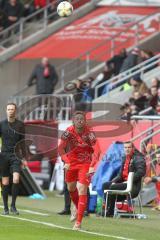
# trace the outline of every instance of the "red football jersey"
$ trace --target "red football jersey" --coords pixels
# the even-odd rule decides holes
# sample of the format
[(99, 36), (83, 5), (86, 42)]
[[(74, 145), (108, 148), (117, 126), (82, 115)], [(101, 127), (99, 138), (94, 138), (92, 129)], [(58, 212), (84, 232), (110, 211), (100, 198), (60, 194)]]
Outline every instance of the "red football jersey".
[(85, 127), (83, 132), (79, 134), (79, 133), (76, 132), (74, 126), (70, 126), (64, 131), (61, 137), (61, 141), (60, 146), (64, 147), (66, 152), (65, 156), (61, 156), (63, 160), (67, 163), (71, 163), (70, 164), (71, 167), (75, 167), (82, 163), (85, 164), (91, 164), (93, 160), (92, 155), (94, 152), (94, 147), (97, 141), (94, 132), (90, 130), (87, 126)]

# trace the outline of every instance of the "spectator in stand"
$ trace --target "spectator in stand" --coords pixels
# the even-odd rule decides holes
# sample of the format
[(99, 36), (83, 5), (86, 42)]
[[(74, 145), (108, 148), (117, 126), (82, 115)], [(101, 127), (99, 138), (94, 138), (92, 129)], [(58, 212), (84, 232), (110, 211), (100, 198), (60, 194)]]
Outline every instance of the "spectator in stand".
[(158, 101), (158, 88), (153, 86), (152, 88), (151, 86), (151, 95), (149, 100), (149, 104), (154, 110), (156, 108)]
[(48, 9), (48, 13), (50, 16), (49, 15), (49, 20), (50, 22), (57, 19), (58, 18), (58, 14), (56, 14), (57, 12), (58, 1), (50, 0), (51, 5), (50, 6)]
[[(99, 73), (95, 79), (91, 82), (91, 87), (92, 89), (96, 86), (102, 83), (105, 83), (106, 81), (106, 84), (99, 88), (98, 91), (98, 96), (100, 96), (105, 93), (106, 93), (111, 89), (112, 85), (110, 83), (108, 86), (107, 82), (113, 75), (113, 70), (110, 66), (106, 65), (105, 66), (103, 72)], [(93, 93), (93, 90), (92, 91)]]
[(24, 11), (23, 16), (26, 17), (33, 13), (35, 9), (34, 7), (33, 0), (23, 0), (24, 6)]
[(107, 63), (104, 67), (104, 68), (103, 72), (99, 73), (96, 77), (92, 82), (91, 86), (92, 88), (96, 86), (97, 85), (102, 84), (100, 83), (106, 82), (107, 84), (107, 80), (109, 80), (113, 75), (113, 70)]
[(19, 22), (19, 20), (23, 14), (23, 6), (19, 1), (15, 0), (10, 0), (5, 4), (4, 9), (5, 14), (6, 12), (7, 18), (7, 27), (11, 26), (11, 25), (16, 23), (18, 20)]
[(158, 78), (154, 78), (152, 79), (151, 80), (151, 87), (155, 87), (160, 88), (160, 80)]
[(131, 117), (131, 109), (129, 103), (125, 103), (120, 109), (122, 111), (121, 118), (120, 116), (121, 120), (124, 120), (129, 121)]
[(128, 55), (123, 62), (122, 67), (121, 65), (120, 73), (121, 73), (128, 70), (133, 67), (137, 65), (139, 60), (140, 53), (140, 49), (138, 48), (134, 48)]
[(158, 100), (160, 103), (160, 86), (158, 89)]
[(57, 74), (54, 66), (50, 64), (48, 58), (44, 57), (43, 59), (42, 57), (41, 63), (36, 66), (33, 71), (28, 81), (28, 86), (32, 86), (35, 82), (36, 84), (36, 93), (37, 95), (44, 94), (52, 94), (56, 85), (58, 81), (58, 76)]
[(127, 56), (127, 53), (125, 48), (123, 48), (120, 52), (120, 53), (116, 55), (106, 62), (106, 65), (111, 69), (113, 70), (113, 74), (116, 75), (118, 75), (120, 71), (122, 65)]
[(92, 77), (91, 77), (87, 79), (89, 80), (84, 81), (77, 79), (76, 84), (76, 92), (73, 97), (73, 99), (75, 102), (75, 108), (76, 110), (85, 111), (91, 111), (91, 102), (94, 95), (94, 90), (95, 89), (91, 88)]
[(133, 94), (134, 105), (140, 110), (138, 111), (141, 111), (145, 109), (147, 106), (148, 108), (148, 101), (147, 97), (143, 95), (138, 91), (134, 91)]
[(156, 115), (160, 115), (160, 102), (159, 100), (156, 106)]
[(133, 88), (133, 92), (136, 91), (137, 91), (142, 95), (148, 94), (149, 92), (149, 90), (147, 86), (142, 80), (139, 75), (136, 75), (130, 79), (130, 84)]
[(144, 182), (147, 186), (148, 185), (152, 183), (155, 183), (157, 194), (155, 201), (155, 208), (156, 210), (160, 210), (160, 148), (159, 146), (156, 150), (156, 158), (154, 159), (155, 158), (150, 159), (150, 154), (149, 157), (147, 164), (147, 171), (145, 179), (144, 177)]
[(154, 56), (153, 52), (149, 50), (143, 50), (145, 49), (141, 50), (140, 49), (140, 54), (142, 62), (143, 61), (145, 61), (153, 57)]
[(3, 10), (5, 5), (8, 0), (1, 0), (0, 3), (0, 9)]
[(0, 32), (4, 30), (6, 28), (6, 24), (7, 18), (6, 20), (6, 15), (3, 10), (0, 9)]
[(46, 5), (47, 7), (47, 4), (51, 1), (49, 0), (34, 0), (34, 5), (36, 10), (38, 10), (45, 7)]
[[(140, 53), (142, 63), (143, 61), (147, 61), (148, 60), (154, 56), (153, 52), (149, 50), (141, 50)], [(144, 72), (146, 72), (151, 70), (157, 66), (155, 64), (147, 68)], [(147, 62), (145, 65), (146, 67), (148, 64)], [(152, 62), (151, 60), (149, 64), (152, 63)]]
[(131, 116), (136, 115), (140, 114), (139, 113), (139, 108), (134, 104), (130, 104), (130, 110)]

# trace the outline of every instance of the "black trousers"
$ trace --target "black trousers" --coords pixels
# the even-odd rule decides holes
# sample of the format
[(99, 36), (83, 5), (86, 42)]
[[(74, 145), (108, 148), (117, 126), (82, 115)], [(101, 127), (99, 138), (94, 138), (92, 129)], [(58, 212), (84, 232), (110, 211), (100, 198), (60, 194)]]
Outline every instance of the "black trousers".
[[(117, 196), (117, 201), (123, 201), (127, 198), (126, 197), (125, 195), (115, 195), (109, 194), (108, 197), (107, 211), (107, 215), (111, 215), (112, 216), (114, 215), (114, 211), (116, 198)], [(103, 190), (125, 190), (127, 186), (127, 183), (118, 183), (112, 184), (111, 182), (107, 182), (103, 184)], [(132, 194), (131, 192), (131, 197), (133, 197)]]
[(67, 188), (67, 185), (65, 181), (64, 186), (64, 210), (69, 211), (70, 211), (71, 205), (71, 200), (69, 192)]

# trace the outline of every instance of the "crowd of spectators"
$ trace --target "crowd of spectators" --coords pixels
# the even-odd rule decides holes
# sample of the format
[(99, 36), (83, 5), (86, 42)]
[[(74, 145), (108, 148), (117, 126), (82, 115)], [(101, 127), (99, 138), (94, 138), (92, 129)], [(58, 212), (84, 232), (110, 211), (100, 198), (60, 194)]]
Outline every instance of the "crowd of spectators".
[[(106, 61), (103, 72), (101, 72), (97, 75), (93, 77), (93, 76), (88, 79), (84, 81), (78, 81), (77, 88), (77, 93), (81, 92), (81, 97), (79, 101), (84, 100), (88, 101), (88, 99), (93, 99), (95, 96), (95, 86), (102, 84), (98, 89), (98, 97), (102, 96), (102, 95), (107, 93), (115, 88), (120, 87), (118, 91), (128, 91), (130, 88), (132, 91), (131, 96), (128, 101), (121, 108), (122, 112), (121, 119), (125, 120), (129, 120), (132, 116), (138, 114), (145, 109), (152, 107), (152, 109), (145, 114), (160, 114), (160, 79), (156, 78), (151, 79), (151, 86), (147, 86), (147, 84), (142, 79), (140, 74), (136, 74), (122, 82), (118, 83), (121, 78), (117, 75), (130, 69), (138, 64), (150, 59), (154, 56), (154, 53), (148, 50), (141, 49), (136, 47), (131, 52), (127, 53), (126, 49), (122, 49), (118, 54), (114, 56), (110, 59)], [(144, 71), (144, 73), (151, 70), (157, 66), (157, 64), (153, 64), (151, 67), (148, 63), (145, 63), (146, 68)], [(86, 85), (86, 89), (80, 86), (84, 84), (84, 82), (88, 82), (88, 85)], [(108, 80), (113, 79), (112, 82)]]
[(144, 112), (144, 114), (149, 115), (159, 115), (160, 113), (160, 81), (158, 78), (154, 78), (151, 80), (151, 84), (150, 88), (145, 84), (139, 76), (134, 76), (130, 81), (130, 82), (132, 89), (132, 96), (130, 97), (128, 102), (124, 104), (121, 108), (122, 112), (121, 119), (125, 120), (129, 120), (133, 115), (137, 115), (141, 113), (141, 111), (149, 109), (147, 110), (149, 111)]
[(45, 7), (46, 5), (51, 3), (51, 5), (49, 9), (48, 8), (49, 13), (54, 12), (56, 8), (55, 3), (56, 5), (56, 1), (54, 0), (0, 0), (0, 32), (4, 30), (6, 28), (19, 21), (21, 17), (26, 17), (40, 9)]

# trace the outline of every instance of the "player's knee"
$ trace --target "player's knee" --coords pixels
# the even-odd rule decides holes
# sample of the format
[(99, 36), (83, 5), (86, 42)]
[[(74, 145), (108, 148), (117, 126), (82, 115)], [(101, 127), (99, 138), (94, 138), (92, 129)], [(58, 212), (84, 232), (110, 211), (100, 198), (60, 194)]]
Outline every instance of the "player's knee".
[(68, 187), (68, 191), (70, 192), (74, 192), (76, 189), (77, 188), (73, 186), (69, 186), (71, 187)]
[(74, 192), (75, 191), (77, 186), (76, 185), (76, 181), (75, 183), (71, 182), (73, 183), (67, 183), (67, 187), (69, 192)]
[(79, 195), (87, 195), (87, 186), (84, 185), (83, 187), (83, 185), (79, 187)]

